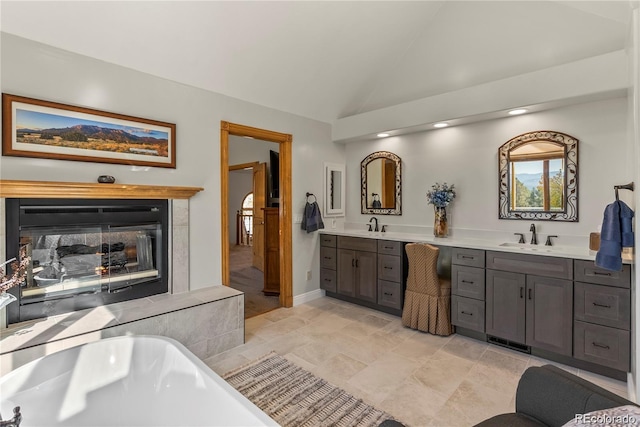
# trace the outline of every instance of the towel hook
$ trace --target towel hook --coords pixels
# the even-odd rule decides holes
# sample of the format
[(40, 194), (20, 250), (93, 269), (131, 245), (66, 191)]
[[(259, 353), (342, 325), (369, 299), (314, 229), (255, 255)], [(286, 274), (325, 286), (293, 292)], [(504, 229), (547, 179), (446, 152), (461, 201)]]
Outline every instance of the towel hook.
[(615, 198), (617, 202), (619, 199), (619, 197), (618, 190), (622, 189), (627, 190), (634, 191), (634, 182), (629, 183), (624, 185), (616, 185), (614, 186), (615, 194)]
[(317, 198), (316, 197), (313, 193), (308, 192), (307, 191), (306, 196), (308, 202), (309, 197), (313, 197), (315, 202), (317, 202)]

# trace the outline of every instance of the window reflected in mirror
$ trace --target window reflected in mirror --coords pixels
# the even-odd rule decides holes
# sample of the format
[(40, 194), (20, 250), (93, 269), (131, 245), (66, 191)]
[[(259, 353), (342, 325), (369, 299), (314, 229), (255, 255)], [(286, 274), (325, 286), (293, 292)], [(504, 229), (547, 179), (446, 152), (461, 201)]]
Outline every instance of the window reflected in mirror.
[(512, 185), (511, 206), (512, 210), (564, 211), (564, 146), (556, 144), (543, 142), (537, 142), (523, 145), (510, 152)]
[(521, 135), (505, 143), (499, 150), (499, 164), (500, 168), (499, 181), (500, 194), (499, 207), (499, 219), (537, 219), (544, 220), (577, 221), (577, 139), (559, 132), (540, 131)]

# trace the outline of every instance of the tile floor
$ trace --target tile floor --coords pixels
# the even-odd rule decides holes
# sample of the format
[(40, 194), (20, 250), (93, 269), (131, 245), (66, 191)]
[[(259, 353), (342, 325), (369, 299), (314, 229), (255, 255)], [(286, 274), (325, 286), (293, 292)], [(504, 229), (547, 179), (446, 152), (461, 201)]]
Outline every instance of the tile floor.
[[(401, 324), (400, 318), (331, 298), (326, 297), (292, 308), (282, 308), (245, 320), (245, 344), (205, 360), (215, 372), (222, 374), (273, 350), (297, 364), (369, 403), (389, 413), (408, 426), (469, 426), (496, 414), (513, 411), (516, 386), (522, 372), (529, 366), (550, 363), (545, 360), (458, 335), (440, 337), (404, 328)], [(626, 383), (617, 381), (562, 365), (557, 365), (626, 397)]]

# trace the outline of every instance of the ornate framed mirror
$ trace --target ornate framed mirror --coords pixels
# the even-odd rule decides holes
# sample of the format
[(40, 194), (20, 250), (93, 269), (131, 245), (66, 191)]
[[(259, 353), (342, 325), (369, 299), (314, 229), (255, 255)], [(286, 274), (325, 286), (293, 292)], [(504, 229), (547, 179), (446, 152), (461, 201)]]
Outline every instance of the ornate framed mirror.
[(401, 215), (401, 159), (396, 154), (385, 151), (378, 151), (367, 156), (361, 163), (361, 214)]
[(508, 141), (499, 148), (498, 155), (499, 179), (499, 219), (509, 219), (564, 221), (578, 222), (578, 140), (570, 135), (554, 131), (536, 131), (517, 136)]

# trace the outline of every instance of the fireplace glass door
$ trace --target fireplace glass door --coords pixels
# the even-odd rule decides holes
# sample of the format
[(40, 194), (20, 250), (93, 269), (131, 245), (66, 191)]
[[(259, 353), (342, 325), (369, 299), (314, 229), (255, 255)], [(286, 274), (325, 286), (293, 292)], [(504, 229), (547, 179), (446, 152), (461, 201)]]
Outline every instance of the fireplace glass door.
[(160, 274), (156, 267), (155, 244), (160, 231), (160, 224), (123, 227), (102, 226), (41, 228), (26, 228), (20, 231), (20, 244), (25, 245), (32, 258), (31, 268), (28, 272), (26, 286), (22, 287), (21, 303), (26, 304), (77, 295), (84, 295), (102, 292), (117, 292), (128, 290), (133, 286), (158, 279)]
[(8, 322), (13, 323), (65, 313), (168, 292), (168, 202), (164, 200), (136, 200), (18, 199), (7, 198), (6, 202), (7, 222), (7, 256), (12, 257), (18, 256), (20, 248), (24, 247), (31, 260), (24, 283), (9, 290), (19, 300), (7, 306)]

